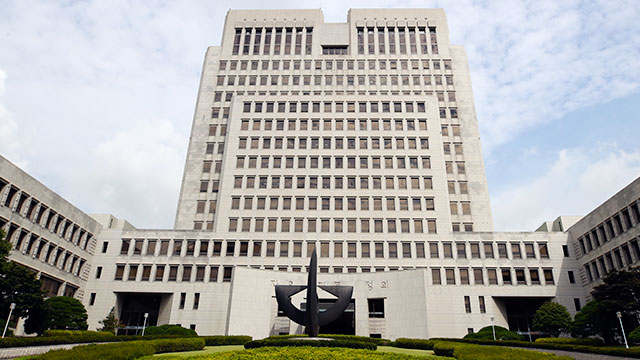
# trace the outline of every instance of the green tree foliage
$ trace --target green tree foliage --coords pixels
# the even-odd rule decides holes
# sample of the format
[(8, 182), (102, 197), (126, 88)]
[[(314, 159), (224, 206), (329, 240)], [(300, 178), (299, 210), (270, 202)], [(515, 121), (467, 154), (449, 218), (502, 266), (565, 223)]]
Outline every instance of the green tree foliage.
[[(505, 328), (500, 326), (495, 326), (495, 334), (497, 340), (521, 340), (520, 335)], [(493, 340), (493, 330), (492, 326), (486, 326), (475, 333), (471, 333), (464, 336), (465, 339), (486, 339)]]
[(52, 297), (46, 300), (45, 304), (48, 308), (47, 324), (49, 329), (66, 330), (86, 330), (88, 326), (86, 321), (88, 317), (84, 305), (78, 300), (72, 297), (60, 296)]
[(178, 325), (165, 324), (160, 326), (150, 326), (145, 329), (145, 335), (178, 335), (193, 336), (197, 336), (197, 333), (193, 330), (182, 327)]
[(571, 336), (578, 337), (601, 336), (607, 345), (615, 343), (615, 338), (619, 325), (615, 313), (611, 313), (603, 304), (595, 300), (591, 300), (575, 316), (570, 328)]
[(571, 333), (575, 336), (590, 336), (597, 335), (602, 337), (607, 344), (613, 344), (621, 339), (621, 331), (616, 312), (621, 312), (623, 324), (626, 329), (633, 329), (640, 325), (638, 321), (640, 317), (640, 267), (622, 271), (611, 272), (603, 279), (603, 283), (595, 288), (592, 293), (593, 300), (586, 304), (576, 316), (571, 327)]
[(629, 333), (627, 337), (629, 342), (633, 344), (638, 345), (640, 344), (640, 326), (636, 328), (630, 333)]
[(108, 314), (104, 319), (99, 322), (99, 323), (103, 326), (97, 330), (100, 331), (107, 331), (111, 332), (115, 334), (117, 333), (117, 329), (121, 328), (124, 326), (117, 317), (115, 313), (115, 308), (112, 307), (112, 308)]
[(8, 316), (10, 304), (15, 302), (16, 306), (11, 316), (20, 317), (28, 316), (31, 309), (42, 304), (44, 297), (44, 293), (41, 289), (41, 282), (36, 277), (36, 273), (24, 267), (9, 260), (8, 257), (11, 250), (11, 243), (5, 240), (5, 233), (0, 229), (0, 317), (5, 319)]
[(572, 320), (570, 315), (565, 306), (555, 302), (545, 302), (535, 313), (533, 318), (532, 327), (537, 330), (543, 331), (549, 334), (553, 337), (557, 337), (562, 333), (566, 332), (569, 328)]
[(30, 309), (29, 315), (24, 324), (26, 333), (31, 334), (35, 333), (41, 336), (48, 327), (48, 323), (49, 309), (44, 302)]

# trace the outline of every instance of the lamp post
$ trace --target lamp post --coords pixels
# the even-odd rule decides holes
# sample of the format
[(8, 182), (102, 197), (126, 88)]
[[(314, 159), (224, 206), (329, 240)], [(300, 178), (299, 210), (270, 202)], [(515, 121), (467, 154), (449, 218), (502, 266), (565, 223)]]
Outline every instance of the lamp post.
[(627, 349), (629, 348), (626, 337), (624, 330), (623, 324), (621, 319), (622, 317), (622, 315), (620, 311), (616, 312), (616, 314), (618, 318), (621, 326), (621, 329), (624, 341), (625, 341), (625, 345)]
[(493, 315), (490, 319), (491, 321), (493, 336), (493, 340), (496, 340), (495, 328), (494, 323), (494, 318)]
[(16, 304), (15, 303), (11, 303), (10, 306), (10, 310), (9, 315), (6, 322), (2, 336), (2, 338), (4, 338), (10, 321), (12, 313), (16, 306)]
[(144, 319), (142, 332), (142, 336), (144, 336), (147, 320), (149, 315), (148, 313), (144, 313)]

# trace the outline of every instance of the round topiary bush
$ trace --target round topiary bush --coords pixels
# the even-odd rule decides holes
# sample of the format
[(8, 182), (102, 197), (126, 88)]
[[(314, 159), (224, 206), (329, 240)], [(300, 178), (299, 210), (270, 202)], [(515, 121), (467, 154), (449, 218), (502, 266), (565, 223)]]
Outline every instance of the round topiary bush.
[[(521, 336), (516, 333), (509, 330), (503, 327), (499, 326), (495, 326), (495, 336), (496, 340), (521, 340)], [(483, 339), (492, 340), (494, 339), (492, 326), (486, 326), (475, 333), (471, 333), (464, 336), (464, 339)]]
[(628, 339), (632, 344), (636, 344), (636, 345), (640, 344), (640, 325), (639, 327), (635, 328), (632, 332), (628, 334)]
[(160, 326), (150, 326), (145, 329), (145, 336), (150, 335), (172, 335), (193, 336), (197, 336), (197, 334), (194, 330), (190, 329), (184, 328), (178, 325), (165, 324)]

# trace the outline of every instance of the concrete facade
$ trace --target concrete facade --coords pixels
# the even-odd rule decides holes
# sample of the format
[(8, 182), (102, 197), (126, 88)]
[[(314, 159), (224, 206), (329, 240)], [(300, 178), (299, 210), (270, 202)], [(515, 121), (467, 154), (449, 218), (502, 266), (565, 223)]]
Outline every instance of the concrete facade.
[[(561, 217), (531, 232), (494, 233), (468, 66), (463, 47), (450, 45), (445, 13), (440, 9), (373, 10), (351, 9), (346, 23), (325, 23), (321, 10), (228, 11), (221, 46), (207, 48), (194, 116), (174, 229), (140, 229), (110, 215), (86, 215), (0, 157), (0, 227), (8, 231), (16, 248), (10, 258), (72, 285), (88, 310), (90, 330), (114, 307), (131, 334), (141, 330), (144, 312), (150, 313), (149, 324), (178, 324), (196, 329), (199, 334), (246, 334), (258, 338), (281, 333), (303, 333), (303, 329), (278, 313), (274, 284), (306, 284), (306, 269), (312, 249), (318, 250), (319, 282), (354, 286), (353, 302), (340, 325), (328, 330), (389, 338), (459, 337), (492, 323), (528, 334), (531, 315), (542, 301), (557, 300), (574, 315), (588, 299), (588, 292), (598, 279), (588, 277), (588, 269), (605, 261), (606, 271), (627, 267), (637, 262), (639, 179), (586, 217)], [(41, 261), (42, 253), (19, 237), (21, 229), (51, 239), (77, 262)], [(616, 236), (602, 246), (585, 245), (588, 232), (610, 221)], [(62, 230), (40, 218), (37, 204), (46, 204), (70, 222)], [(293, 303), (304, 307), (304, 294), (292, 296)], [(329, 304), (333, 296), (321, 292), (320, 299)], [(608, 267), (608, 259), (626, 258)]]

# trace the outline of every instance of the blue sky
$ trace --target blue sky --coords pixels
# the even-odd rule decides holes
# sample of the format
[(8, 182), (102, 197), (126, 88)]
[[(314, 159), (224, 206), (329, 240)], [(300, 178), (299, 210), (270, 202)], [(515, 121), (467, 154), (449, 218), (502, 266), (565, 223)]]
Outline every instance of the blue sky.
[[(108, 212), (127, 219), (138, 227), (170, 228), (173, 222), (203, 56), (207, 46), (218, 45), (227, 8), (298, 8), (298, 1), (127, 1), (0, 1), (0, 153), (87, 212)], [(468, 54), (496, 230), (530, 230), (555, 216), (584, 214), (640, 175), (640, 118), (640, 1), (460, 1), (353, 1), (347, 4), (333, 0), (304, 2), (307, 8), (323, 8), (326, 21), (345, 22), (348, 7), (443, 7), (447, 13), (452, 43), (464, 46)]]

